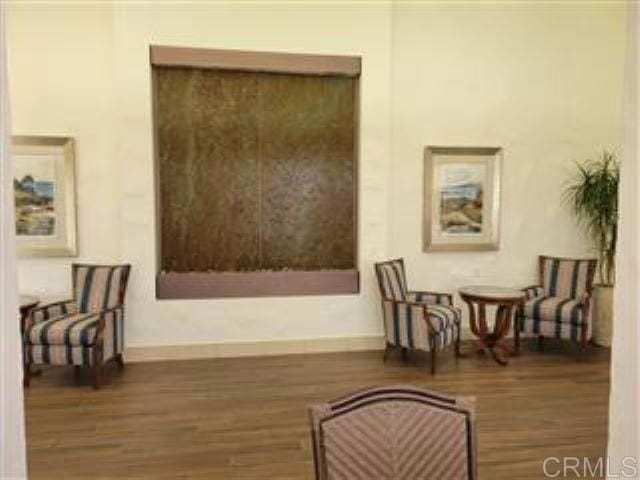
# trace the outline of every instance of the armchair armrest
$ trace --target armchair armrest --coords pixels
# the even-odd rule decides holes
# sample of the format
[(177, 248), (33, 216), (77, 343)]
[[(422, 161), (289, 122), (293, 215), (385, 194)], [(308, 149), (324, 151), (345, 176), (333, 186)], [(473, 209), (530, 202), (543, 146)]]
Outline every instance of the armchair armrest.
[(77, 306), (75, 300), (71, 299), (56, 302), (36, 307), (30, 311), (30, 320), (36, 323), (58, 316), (76, 313), (77, 311)]
[(453, 295), (449, 293), (438, 292), (430, 291), (407, 291), (407, 297), (409, 301), (427, 304), (453, 306)]
[(99, 315), (98, 323), (96, 327), (95, 340), (94, 340), (96, 345), (101, 345), (103, 338), (103, 333), (106, 326), (106, 321), (107, 315), (114, 315), (114, 320), (117, 319), (118, 314), (122, 315), (123, 310), (123, 306), (118, 306), (110, 309), (104, 310), (96, 314)]
[(586, 305), (588, 306), (592, 298), (592, 293), (590, 292), (586, 292), (580, 297), (579, 301), (581, 305)]
[(533, 285), (522, 289), (526, 296), (525, 299), (528, 300), (538, 297), (543, 296), (544, 294), (544, 290), (542, 286), (538, 285)]
[(65, 300), (47, 304), (35, 307), (30, 311), (29, 316), (25, 319), (23, 327), (25, 332), (34, 324), (59, 316), (76, 313), (77, 311), (77, 305), (74, 299), (69, 300)]

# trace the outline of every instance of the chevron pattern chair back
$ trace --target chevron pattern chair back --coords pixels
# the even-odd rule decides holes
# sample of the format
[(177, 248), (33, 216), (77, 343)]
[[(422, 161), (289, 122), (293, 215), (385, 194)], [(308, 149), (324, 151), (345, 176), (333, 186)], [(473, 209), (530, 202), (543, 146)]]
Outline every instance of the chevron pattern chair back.
[(477, 465), (473, 399), (449, 396), (409, 386), (371, 388), (330, 403), (313, 406), (310, 411), (316, 480), (323, 480), (420, 478), (426, 480), (477, 480)]

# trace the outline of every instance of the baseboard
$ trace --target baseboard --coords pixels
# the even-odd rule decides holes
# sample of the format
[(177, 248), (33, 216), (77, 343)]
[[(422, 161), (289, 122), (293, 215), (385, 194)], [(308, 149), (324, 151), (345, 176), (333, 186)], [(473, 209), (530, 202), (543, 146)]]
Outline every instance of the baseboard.
[(149, 361), (239, 357), (262, 356), (269, 356), (293, 354), (351, 351), (357, 351), (380, 350), (384, 348), (384, 336), (371, 335), (373, 336), (343, 337), (334, 337), (311, 339), (272, 341), (224, 343), (167, 345), (153, 346), (127, 346), (124, 353), (127, 362), (142, 362)]

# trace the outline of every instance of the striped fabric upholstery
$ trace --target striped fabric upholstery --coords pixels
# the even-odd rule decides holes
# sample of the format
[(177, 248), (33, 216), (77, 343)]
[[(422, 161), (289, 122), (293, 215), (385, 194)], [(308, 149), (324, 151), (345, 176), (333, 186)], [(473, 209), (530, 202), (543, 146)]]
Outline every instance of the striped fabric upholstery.
[[(25, 354), (27, 362), (32, 364), (73, 365), (91, 366), (93, 362), (93, 351), (99, 314), (78, 314), (58, 317), (33, 324), (25, 333)], [(103, 357), (105, 361), (123, 351), (123, 313), (122, 308), (116, 308), (102, 314), (105, 318), (105, 325), (103, 333)]]
[(518, 311), (517, 316), (518, 327), (522, 333), (567, 340), (578, 342), (582, 340), (582, 329), (587, 329), (586, 340), (591, 339), (591, 325), (590, 312), (585, 322), (582, 302), (570, 298), (548, 297), (543, 296), (526, 301), (523, 307)]
[(96, 313), (113, 308), (119, 305), (120, 300), (119, 295), (127, 276), (128, 266), (109, 266), (77, 265), (74, 269), (74, 286), (75, 290), (74, 294), (77, 304), (78, 311), (82, 313)]
[(375, 267), (378, 278), (383, 299), (419, 303), (425, 303), (431, 305), (444, 305), (453, 306), (452, 295), (447, 293), (423, 291), (408, 291), (404, 263), (402, 259), (397, 259), (384, 262), (376, 263)]
[(31, 317), (33, 321), (37, 322), (63, 315), (67, 315), (74, 314), (78, 311), (76, 302), (74, 300), (70, 300), (40, 307), (37, 307), (31, 311)]
[(540, 261), (540, 270), (541, 286), (535, 286), (524, 289), (526, 296), (526, 301), (519, 309), (516, 315), (517, 328), (522, 333), (545, 337), (549, 337), (577, 342), (588, 341), (591, 337), (591, 308), (587, 309), (585, 314), (585, 301), (588, 303), (596, 265), (596, 259), (566, 259), (541, 256)]
[(538, 286), (531, 286), (533, 287), (528, 287), (521, 290), (525, 293), (525, 297), (527, 300), (535, 298), (544, 296), (545, 292), (545, 291), (542, 287)]
[(454, 308), (451, 294), (444, 293), (421, 291), (409, 291), (407, 287), (406, 276), (403, 259), (397, 259), (374, 264), (378, 278), (382, 300), (384, 325), (387, 344), (392, 346), (425, 351), (437, 351), (459, 339), (461, 314), (459, 309)]
[(452, 301), (452, 297), (450, 294), (434, 292), (408, 291), (406, 296), (408, 302), (412, 302), (425, 303), (431, 305), (444, 305), (453, 306)]
[(464, 480), (475, 480), (477, 476), (476, 470), (473, 404), (464, 399), (449, 397), (411, 387), (381, 387), (353, 395), (348, 399), (311, 407), (310, 416), (314, 446), (314, 460), (317, 480), (387, 479)]
[[(93, 366), (94, 359), (94, 348), (98, 348), (95, 352), (100, 353), (103, 364), (124, 350), (124, 323), (123, 300), (130, 267), (126, 265), (103, 266), (91, 265), (73, 265), (74, 299), (37, 308), (32, 311), (29, 324), (25, 329), (24, 338), (25, 360), (30, 364)], [(104, 320), (101, 345), (97, 336), (99, 323)]]
[(389, 299), (401, 301), (407, 301), (407, 290), (405, 270), (403, 261), (399, 259), (376, 264), (376, 268), (384, 299)]
[(593, 279), (592, 273), (595, 266), (595, 260), (565, 259), (546, 257), (542, 257), (541, 262), (541, 266), (542, 286), (546, 296), (578, 299), (582, 298), (587, 291), (589, 282)]
[(527, 317), (518, 318), (520, 332), (537, 336), (567, 340), (578, 343), (582, 338), (582, 330), (586, 329), (586, 339), (590, 340), (592, 335), (591, 328), (591, 322), (581, 323), (542, 321)]
[(538, 321), (579, 324), (583, 322), (582, 305), (580, 301), (569, 298), (553, 297), (538, 297), (525, 302), (523, 309), (523, 316)]
[(95, 328), (99, 319), (99, 314), (75, 314), (73, 315), (61, 316), (35, 323), (26, 333), (25, 338), (26, 343), (34, 345), (82, 345), (89, 346), (93, 344), (95, 333)]
[[(430, 351), (433, 344), (435, 350), (439, 350), (455, 341), (460, 331), (460, 313), (458, 309), (442, 305), (430, 305), (426, 310), (428, 316), (425, 320), (425, 306), (420, 304), (384, 300), (383, 305), (383, 311), (386, 341), (392, 345), (412, 349)], [(432, 339), (430, 338), (427, 318), (435, 334)]]

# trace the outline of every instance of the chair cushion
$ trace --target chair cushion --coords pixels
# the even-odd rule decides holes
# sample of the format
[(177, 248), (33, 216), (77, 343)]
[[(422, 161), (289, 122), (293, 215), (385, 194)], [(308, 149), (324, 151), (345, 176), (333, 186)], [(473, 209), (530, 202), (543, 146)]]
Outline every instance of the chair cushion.
[(73, 314), (75, 315), (61, 316), (39, 322), (32, 325), (25, 333), (25, 340), (27, 344), (34, 345), (59, 345), (82, 346), (91, 346), (94, 342), (96, 329), (99, 318), (99, 314)]
[(438, 332), (437, 345), (438, 349), (450, 344), (456, 339), (459, 333), (461, 315), (459, 309), (444, 305), (429, 305), (428, 310), (429, 319), (434, 328)]
[(579, 324), (583, 322), (582, 302), (570, 298), (552, 297), (545, 297), (537, 297), (526, 301), (522, 310), (519, 316), (539, 320), (550, 322)]
[(545, 321), (543, 320), (524, 317), (526, 318), (518, 317), (519, 329), (521, 333), (552, 338), (563, 339), (577, 342), (581, 340), (584, 332), (588, 341), (591, 337), (591, 322), (574, 323), (566, 322)]
[[(26, 361), (30, 364), (71, 365), (80, 365), (91, 366), (95, 360), (93, 356), (96, 342), (96, 332), (100, 315), (95, 314), (60, 316), (39, 322), (29, 328), (25, 333), (25, 339), (24, 352)], [(101, 360), (105, 362), (122, 352), (124, 347), (124, 315), (121, 307), (102, 313), (105, 321), (102, 339)]]
[[(385, 325), (385, 332), (388, 343), (398, 346), (427, 351), (431, 350), (429, 330), (424, 314), (424, 306), (419, 304), (413, 304), (402, 302), (396, 302), (386, 299), (383, 303), (383, 309)], [(428, 320), (437, 334), (435, 341), (435, 346), (437, 350), (452, 343), (457, 337), (460, 326), (460, 312), (458, 308), (442, 305), (429, 305), (427, 309), (428, 313)]]
[(430, 305), (427, 307), (429, 318), (435, 330), (440, 331), (449, 330), (455, 326), (455, 325), (460, 323), (460, 312), (457, 308), (446, 305)]

